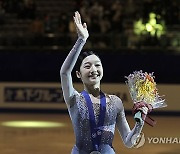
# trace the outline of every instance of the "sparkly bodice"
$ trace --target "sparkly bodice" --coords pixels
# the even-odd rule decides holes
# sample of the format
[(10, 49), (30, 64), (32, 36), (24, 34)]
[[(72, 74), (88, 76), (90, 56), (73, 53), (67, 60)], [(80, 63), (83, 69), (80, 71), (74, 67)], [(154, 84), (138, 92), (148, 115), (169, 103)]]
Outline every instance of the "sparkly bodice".
[[(93, 150), (92, 147), (91, 135), (90, 128), (89, 119), (89, 115), (88, 108), (86, 104), (85, 99), (80, 93), (75, 93), (77, 94), (72, 97), (71, 102), (72, 106), (69, 106), (68, 110), (72, 121), (76, 139), (76, 145), (79, 149), (83, 149), (84, 151), (89, 152)], [(106, 95), (106, 101), (107, 99), (106, 107), (106, 111), (104, 123), (103, 127), (102, 127), (98, 129), (102, 130), (101, 144), (107, 144), (112, 147), (112, 143), (114, 135), (115, 126), (116, 122), (116, 118), (119, 111), (116, 106), (116, 104), (119, 99), (117, 99), (117, 97), (113, 95)], [(95, 103), (93, 106), (95, 117), (96, 124), (99, 121), (97, 121), (99, 114), (99, 104)]]

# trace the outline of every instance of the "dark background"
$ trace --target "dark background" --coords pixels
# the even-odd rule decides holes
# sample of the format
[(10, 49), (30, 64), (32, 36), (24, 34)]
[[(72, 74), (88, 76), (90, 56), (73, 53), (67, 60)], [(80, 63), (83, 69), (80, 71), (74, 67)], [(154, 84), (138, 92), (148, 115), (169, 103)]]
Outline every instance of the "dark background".
[[(102, 82), (124, 82), (125, 80), (124, 76), (127, 76), (134, 71), (139, 70), (150, 73), (154, 71), (155, 81), (158, 83), (173, 83), (180, 84), (180, 55), (160, 54), (143, 54), (139, 53), (133, 54), (122, 54), (114, 53), (110, 51), (102, 53), (102, 50), (99, 54), (103, 64), (104, 70), (104, 76)], [(22, 82), (26, 81), (41, 82), (60, 82), (59, 70), (69, 51), (65, 52), (57, 53), (45, 52), (47, 53), (32, 53), (28, 52), (24, 53), (20, 52), (12, 53), (0, 53), (0, 81), (2, 82), (6, 81), (9, 82), (13, 81)], [(74, 82), (80, 82), (75, 76), (75, 72), (72, 73)]]

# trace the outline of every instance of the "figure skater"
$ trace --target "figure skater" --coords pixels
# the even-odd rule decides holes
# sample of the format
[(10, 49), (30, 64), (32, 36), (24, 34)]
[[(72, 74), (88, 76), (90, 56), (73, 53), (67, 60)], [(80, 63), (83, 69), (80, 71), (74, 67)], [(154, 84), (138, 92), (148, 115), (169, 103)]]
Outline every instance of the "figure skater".
[[(80, 55), (81, 50), (85, 44), (87, 39), (89, 36), (86, 23), (82, 24), (81, 19), (79, 12), (75, 12), (74, 19), (74, 23), (78, 34), (78, 38), (75, 44), (65, 60), (60, 70), (61, 84), (63, 92), (64, 99), (66, 103), (70, 117), (72, 122), (75, 135), (75, 144), (72, 150), (71, 154), (116, 154), (112, 146), (113, 138), (114, 138), (115, 126), (116, 126), (120, 134), (125, 145), (130, 148), (134, 145), (136, 140), (141, 132), (144, 122), (143, 120), (136, 122), (134, 127), (131, 131), (126, 119), (122, 102), (120, 98), (114, 95), (109, 95), (101, 91), (100, 82), (103, 76), (103, 69), (102, 65), (101, 60), (96, 54), (91, 51), (89, 52), (84, 52)], [(80, 67), (76, 70), (76, 74), (78, 78), (83, 82), (84, 89), (81, 93), (76, 90), (73, 86), (71, 73), (76, 63)], [(138, 111), (141, 110), (145, 116), (148, 112), (148, 107), (144, 106), (138, 107)]]

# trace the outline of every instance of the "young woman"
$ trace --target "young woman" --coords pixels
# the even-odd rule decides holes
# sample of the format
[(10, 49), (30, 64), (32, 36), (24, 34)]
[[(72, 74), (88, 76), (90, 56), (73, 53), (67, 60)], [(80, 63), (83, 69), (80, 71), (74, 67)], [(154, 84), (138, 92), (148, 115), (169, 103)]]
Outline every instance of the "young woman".
[[(115, 125), (119, 131), (121, 136), (124, 143), (127, 147), (132, 147), (141, 131), (144, 124), (143, 120), (141, 120), (135, 124), (134, 128), (131, 131), (125, 116), (124, 109), (121, 99), (114, 95), (109, 95), (102, 92), (100, 86), (100, 82), (103, 76), (103, 69), (101, 61), (99, 57), (92, 52), (85, 52), (80, 56), (79, 56), (82, 49), (89, 35), (86, 23), (82, 24), (80, 14), (76, 11), (74, 17), (74, 22), (77, 30), (78, 38), (74, 46), (68, 55), (63, 64), (60, 71), (61, 81), (62, 88), (65, 102), (66, 102), (70, 117), (72, 121), (73, 126), (76, 140), (76, 142), (72, 150), (72, 154), (115, 154), (112, 144), (114, 135)], [(77, 61), (78, 57), (80, 66), (76, 72), (78, 78), (80, 78), (84, 86), (84, 91), (80, 93), (74, 89), (72, 81), (71, 73)], [(140, 106), (142, 107), (138, 108), (146, 115), (149, 108)]]

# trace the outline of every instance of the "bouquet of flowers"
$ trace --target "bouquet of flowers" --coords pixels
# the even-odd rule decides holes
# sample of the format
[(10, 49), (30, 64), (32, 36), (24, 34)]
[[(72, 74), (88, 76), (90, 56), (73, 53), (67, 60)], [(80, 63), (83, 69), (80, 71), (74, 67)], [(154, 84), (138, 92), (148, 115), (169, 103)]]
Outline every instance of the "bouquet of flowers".
[(159, 96), (158, 90), (156, 86), (156, 82), (154, 80), (155, 76), (154, 78), (153, 73), (146, 73), (148, 72), (143, 73), (141, 69), (140, 71), (136, 71), (134, 72), (128, 76), (126, 76), (127, 79), (126, 84), (127, 84), (129, 88), (130, 94), (134, 103), (143, 101), (144, 102), (149, 104), (152, 105), (153, 109), (158, 108), (166, 107), (167, 105), (165, 101), (162, 96)]
[(156, 86), (156, 82), (154, 80), (155, 76), (154, 78), (153, 73), (146, 73), (148, 72), (143, 73), (141, 69), (140, 71), (136, 71), (126, 77), (127, 79), (126, 84), (128, 85), (130, 94), (132, 98), (134, 104), (133, 109), (133, 114), (135, 114), (134, 117), (136, 121), (141, 121), (143, 120), (151, 126), (154, 126), (156, 123), (156, 121), (151, 118), (143, 113), (139, 112), (138, 111), (139, 108), (144, 106), (148, 107), (148, 113), (152, 111), (152, 109), (166, 107), (167, 105), (165, 101), (162, 96), (159, 96), (158, 90)]

